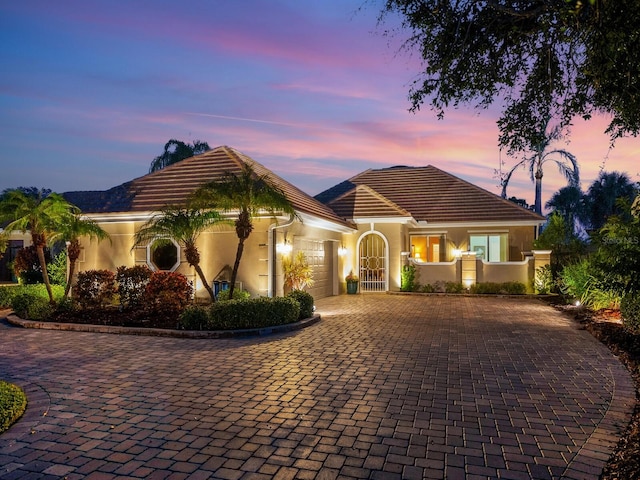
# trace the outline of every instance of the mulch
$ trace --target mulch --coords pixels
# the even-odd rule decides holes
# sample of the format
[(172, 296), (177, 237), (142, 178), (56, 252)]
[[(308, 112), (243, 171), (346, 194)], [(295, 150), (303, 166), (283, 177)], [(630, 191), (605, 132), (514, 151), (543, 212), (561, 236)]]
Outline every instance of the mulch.
[(603, 310), (594, 312), (584, 308), (562, 305), (555, 305), (555, 307), (571, 317), (610, 349), (629, 370), (635, 383), (636, 389), (636, 405), (630, 422), (603, 471), (600, 479), (605, 480), (619, 480), (640, 479), (640, 334), (635, 334), (624, 328), (618, 310)]

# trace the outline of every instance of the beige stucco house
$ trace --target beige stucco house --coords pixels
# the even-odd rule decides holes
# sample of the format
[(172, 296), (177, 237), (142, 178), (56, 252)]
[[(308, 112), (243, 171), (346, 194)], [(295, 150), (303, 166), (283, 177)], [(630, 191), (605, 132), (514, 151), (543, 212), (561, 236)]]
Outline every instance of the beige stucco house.
[[(295, 218), (285, 215), (261, 216), (246, 243), (238, 277), (242, 287), (255, 296), (283, 294), (282, 257), (302, 250), (313, 267), (315, 284), (308, 290), (317, 298), (344, 293), (346, 276), (351, 270), (360, 277), (360, 292), (399, 290), (402, 266), (416, 264), (419, 282), (454, 281), (466, 283), (515, 280), (528, 283), (537, 265), (532, 252), (532, 243), (544, 218), (435, 167), (395, 167), (366, 171), (312, 198), (252, 159), (230, 147), (222, 146), (105, 191), (66, 192), (64, 196), (81, 209), (84, 215), (98, 222), (111, 235), (111, 241), (84, 242), (78, 270), (99, 269), (116, 270), (119, 266), (145, 264), (154, 269), (173, 270), (184, 274), (194, 282), (198, 296), (206, 297), (206, 293), (194, 271), (186, 262), (178, 244), (162, 246), (154, 242), (134, 248), (133, 241), (136, 230), (165, 205), (183, 205), (189, 194), (202, 184), (219, 178), (226, 172), (239, 173), (244, 163), (250, 164), (258, 175), (267, 175), (271, 182), (283, 190), (297, 212)], [(235, 257), (237, 238), (233, 226), (216, 226), (201, 235), (198, 246), (201, 253), (201, 265), (209, 281), (226, 279)], [(26, 245), (29, 237), (14, 236)], [(538, 264), (545, 259), (539, 255)]]

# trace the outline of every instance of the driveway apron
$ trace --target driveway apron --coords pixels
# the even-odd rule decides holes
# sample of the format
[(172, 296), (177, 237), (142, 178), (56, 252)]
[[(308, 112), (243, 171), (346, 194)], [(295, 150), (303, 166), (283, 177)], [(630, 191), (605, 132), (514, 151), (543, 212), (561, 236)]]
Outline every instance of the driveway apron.
[(348, 295), (318, 300), (317, 308), (323, 320), (301, 331), (256, 338), (186, 339), (24, 329), (0, 321), (0, 376), (25, 388), (30, 402), (25, 416), (0, 437), (0, 479), (36, 478), (269, 479), (375, 479), (468, 478), (543, 479), (552, 478), (597, 479), (628, 421), (636, 398), (631, 377), (610, 351), (572, 321), (537, 300), (446, 296)]

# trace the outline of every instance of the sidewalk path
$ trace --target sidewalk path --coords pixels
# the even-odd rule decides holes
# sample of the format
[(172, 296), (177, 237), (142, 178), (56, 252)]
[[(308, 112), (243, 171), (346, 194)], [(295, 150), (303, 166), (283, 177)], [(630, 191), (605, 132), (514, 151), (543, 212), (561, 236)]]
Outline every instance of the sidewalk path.
[(112, 479), (116, 478), (187, 479), (215, 478), (230, 479), (395, 479), (554, 478), (597, 479), (631, 414), (636, 395), (629, 373), (605, 347), (574, 323), (539, 301), (522, 299), (386, 295), (357, 295), (326, 298), (316, 303), (323, 320), (305, 330), (259, 338), (229, 339), (181, 339), (24, 329), (0, 321), (0, 376), (24, 387), (30, 400), (26, 415), (0, 438), (0, 479)]

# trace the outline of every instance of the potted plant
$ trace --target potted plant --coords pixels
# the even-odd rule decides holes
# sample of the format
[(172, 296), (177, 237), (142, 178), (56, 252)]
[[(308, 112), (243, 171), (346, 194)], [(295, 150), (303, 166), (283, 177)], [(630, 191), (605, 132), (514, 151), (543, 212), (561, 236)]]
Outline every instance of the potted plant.
[(358, 279), (357, 275), (354, 274), (352, 270), (351, 270), (349, 274), (345, 277), (347, 288), (347, 294), (356, 294), (358, 289)]

